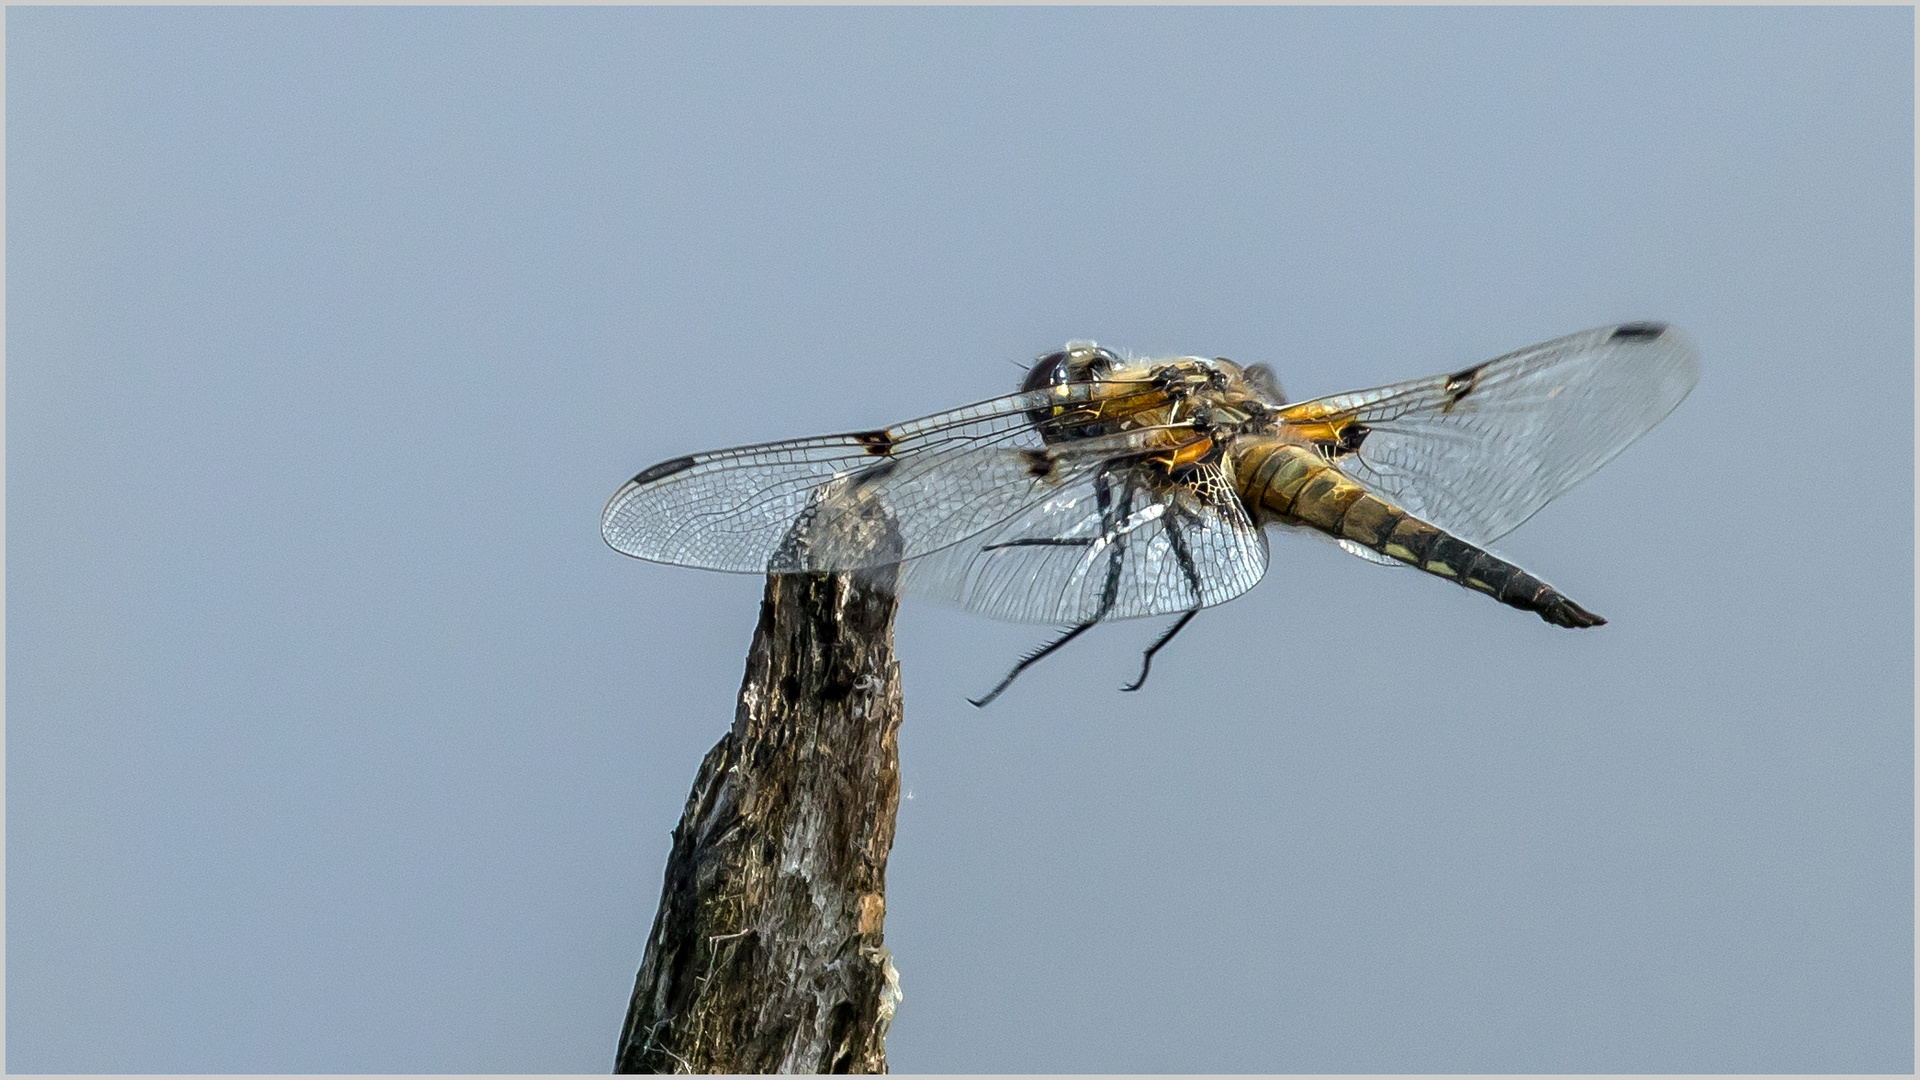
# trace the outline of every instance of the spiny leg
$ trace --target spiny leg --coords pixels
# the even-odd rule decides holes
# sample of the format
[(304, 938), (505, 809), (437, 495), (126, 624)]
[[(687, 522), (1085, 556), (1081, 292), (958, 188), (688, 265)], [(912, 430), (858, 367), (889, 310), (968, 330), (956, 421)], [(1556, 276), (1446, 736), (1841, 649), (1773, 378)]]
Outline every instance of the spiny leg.
[(969, 700), (970, 704), (983, 708), (1003, 692), (1026, 669), (1095, 625), (1098, 619), (1077, 625), (1052, 642), (1046, 644), (1023, 657), (995, 688), (981, 698)]
[(1199, 612), (1201, 608), (1195, 608), (1186, 612), (1164, 633), (1150, 646), (1144, 652), (1142, 670), (1138, 678), (1132, 683), (1121, 688), (1125, 692), (1137, 691), (1143, 686), (1149, 674), (1152, 660), (1155, 654), (1186, 626)]
[(1138, 691), (1147, 680), (1154, 655), (1185, 627), (1201, 609), (1200, 603), (1202, 588), (1198, 572), (1182, 528), (1190, 524), (1199, 524), (1194, 514), (1175, 503), (1169, 503), (1173, 513), (1175, 527), (1166, 530), (1173, 551), (1191, 592), (1195, 606), (1187, 611), (1144, 652), (1142, 672), (1134, 682), (1121, 688), (1123, 692)]
[(1090, 546), (1093, 542), (1093, 538), (1030, 538), (986, 545), (980, 550), (989, 551), (1021, 546)]
[[(1092, 618), (1073, 627), (1060, 637), (1023, 657), (994, 689), (979, 699), (968, 699), (973, 706), (982, 708), (999, 696), (1023, 671), (1095, 625), (1110, 611), (1117, 599), (1120, 574), (1124, 556), (1124, 536), (1117, 533), (1116, 517), (1113, 512), (1110, 484), (1107, 474), (1103, 471), (1095, 476), (1095, 485), (1102, 522), (1102, 534), (1112, 545), (1107, 574), (1103, 587), (1101, 601)], [(1131, 512), (1132, 489), (1130, 484), (1123, 493), (1117, 521), (1124, 522)]]

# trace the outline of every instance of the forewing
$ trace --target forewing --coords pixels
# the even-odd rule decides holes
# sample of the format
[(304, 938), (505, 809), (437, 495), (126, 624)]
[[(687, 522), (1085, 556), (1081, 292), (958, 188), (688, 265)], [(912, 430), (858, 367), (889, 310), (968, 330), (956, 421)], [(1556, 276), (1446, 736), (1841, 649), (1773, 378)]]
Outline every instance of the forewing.
[(1196, 466), (1180, 481), (1169, 480), (1152, 465), (1110, 464), (1085, 471), (1011, 518), (963, 542), (906, 562), (901, 571), (902, 593), (1008, 621), (1062, 625), (1101, 620), (1171, 614), (1222, 603), (1251, 588), (1263, 575), (1268, 558), (1264, 535), (1250, 522), (1229, 482), (1215, 465)]
[(1512, 531), (1548, 502), (1581, 481), (1666, 417), (1698, 382), (1698, 352), (1679, 331), (1653, 322), (1603, 327), (1532, 346), (1456, 373), (1316, 400), (1284, 410), (1281, 420), (1298, 431), (1336, 431), (1356, 421), (1368, 429), (1357, 450), (1337, 456), (1333, 462), (1352, 478), (1411, 513), (1471, 543), (1483, 545)]
[[(750, 573), (861, 569), (931, 552), (1007, 520), (1112, 454), (1138, 446), (1147, 430), (1107, 439), (1047, 445), (1045, 409), (1088, 404), (1097, 393), (1100, 407), (1120, 416), (1131, 406), (1130, 388), (1079, 386), (1004, 397), (879, 430), (760, 444), (673, 459), (637, 474), (612, 497), (603, 514), (603, 537), (611, 547), (628, 555), (669, 564)], [(877, 505), (898, 529), (898, 544), (873, 549), (835, 540), (862, 530)]]

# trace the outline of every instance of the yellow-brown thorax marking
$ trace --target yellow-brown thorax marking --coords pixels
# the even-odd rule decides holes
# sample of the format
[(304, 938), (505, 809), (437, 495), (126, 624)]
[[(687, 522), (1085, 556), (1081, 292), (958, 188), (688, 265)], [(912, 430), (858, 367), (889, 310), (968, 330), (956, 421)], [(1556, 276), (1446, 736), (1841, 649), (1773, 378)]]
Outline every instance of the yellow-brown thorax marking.
[(1281, 414), (1285, 430), (1297, 439), (1310, 442), (1339, 443), (1342, 431), (1354, 420), (1351, 412), (1333, 410), (1317, 402), (1306, 402), (1287, 407)]
[[(1217, 405), (1228, 396), (1215, 393), (1194, 393), (1184, 387), (1164, 388), (1146, 380), (1121, 377), (1095, 384), (1087, 400), (1054, 406), (1050, 415), (1068, 429), (1084, 429), (1111, 424), (1119, 429), (1140, 431), (1138, 446), (1141, 450), (1164, 452), (1150, 454), (1145, 458), (1170, 472), (1201, 461), (1213, 452), (1217, 442), (1205, 433), (1183, 426), (1199, 407)], [(1205, 377), (1205, 369), (1184, 364), (1177, 368), (1197, 382)], [(1064, 383), (1055, 392), (1061, 397), (1073, 392)]]
[(1346, 426), (1345, 420), (1321, 420), (1305, 422), (1288, 421), (1285, 426), (1289, 434), (1310, 442), (1339, 443), (1341, 432)]

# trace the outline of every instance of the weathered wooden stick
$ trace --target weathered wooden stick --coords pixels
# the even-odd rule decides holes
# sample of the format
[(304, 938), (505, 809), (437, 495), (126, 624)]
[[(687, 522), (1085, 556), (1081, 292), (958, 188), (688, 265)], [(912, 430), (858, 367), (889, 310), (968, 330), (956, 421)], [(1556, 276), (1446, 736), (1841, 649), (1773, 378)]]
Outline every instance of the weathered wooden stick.
[(856, 575), (790, 574), (770, 575), (732, 729), (706, 755), (676, 831), (658, 909), (617, 1051), (615, 1072), (885, 1073), (884, 1037), (901, 994), (890, 954), (883, 944), (884, 882), (899, 798), (897, 738), (903, 704), (892, 642), (894, 567)]

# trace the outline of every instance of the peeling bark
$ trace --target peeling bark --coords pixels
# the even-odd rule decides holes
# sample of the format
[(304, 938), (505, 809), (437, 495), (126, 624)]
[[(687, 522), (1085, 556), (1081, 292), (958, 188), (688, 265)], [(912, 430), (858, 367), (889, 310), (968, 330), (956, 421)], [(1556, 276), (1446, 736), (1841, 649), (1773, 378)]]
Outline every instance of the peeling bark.
[(884, 1038), (900, 995), (897, 975), (883, 942), (884, 880), (899, 798), (897, 739), (903, 701), (890, 633), (896, 607), (892, 568), (855, 575), (790, 574), (770, 575), (732, 729), (706, 754), (676, 830), (660, 902), (617, 1051), (615, 1072), (886, 1072)]

